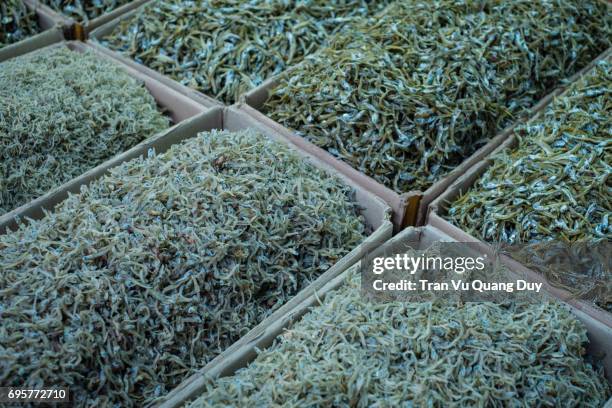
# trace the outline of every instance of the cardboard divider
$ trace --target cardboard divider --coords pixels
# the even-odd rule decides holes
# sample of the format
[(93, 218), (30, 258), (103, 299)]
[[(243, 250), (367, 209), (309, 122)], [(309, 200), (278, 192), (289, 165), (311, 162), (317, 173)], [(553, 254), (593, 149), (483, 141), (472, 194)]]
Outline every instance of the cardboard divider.
[(93, 48), (84, 43), (78, 42), (59, 42), (46, 48), (59, 47), (67, 47), (76, 52), (82, 52), (90, 50), (96, 53), (100, 58), (108, 60), (124, 69), (129, 75), (142, 82), (147, 89), (155, 99), (160, 108), (171, 118), (175, 125), (164, 131), (144, 141), (125, 152), (114, 157), (93, 169), (36, 199), (0, 216), (0, 234), (4, 233), (7, 229), (16, 227), (16, 218), (39, 218), (43, 216), (43, 209), (49, 210), (68, 196), (68, 192), (77, 192), (80, 185), (89, 183), (99, 173), (124, 161), (132, 158), (144, 153), (158, 140), (165, 140), (177, 133), (181, 133), (183, 128), (193, 125), (191, 119), (196, 118), (209, 110), (213, 106), (205, 106), (137, 71), (123, 65), (119, 62), (108, 58), (105, 54), (98, 52)]
[(0, 48), (0, 62), (28, 53), (64, 40), (64, 30), (62, 24), (62, 20), (56, 18), (55, 14), (50, 14), (47, 10), (36, 6), (36, 3), (32, 0), (22, 0), (28, 9), (33, 10), (37, 16), (39, 25), (42, 30), (41, 32), (16, 43)]
[(37, 50), (60, 42), (64, 40), (63, 32), (59, 27), (55, 27), (13, 44), (7, 46), (0, 49), (0, 63), (5, 61)]
[(81, 187), (102, 176), (110, 169), (128, 160), (146, 155), (150, 148), (161, 153), (173, 145), (191, 137), (195, 137), (198, 133), (215, 129), (223, 129), (234, 131), (250, 128), (255, 129), (271, 139), (286, 144), (306, 160), (310, 161), (315, 166), (338, 176), (356, 191), (356, 199), (361, 208), (367, 224), (373, 232), (360, 244), (279, 309), (195, 375), (190, 377), (167, 396), (166, 403), (182, 401), (188, 396), (198, 392), (201, 386), (201, 376), (207, 371), (207, 367), (214, 367), (222, 356), (230, 355), (245, 344), (260, 336), (261, 327), (280, 318), (324, 286), (328, 282), (336, 277), (361, 259), (363, 252), (376, 248), (392, 236), (393, 226), (390, 220), (391, 211), (386, 203), (328, 165), (271, 129), (238, 110), (231, 108), (212, 107), (205, 112), (184, 121), (106, 162), (23, 207), (0, 218), (0, 234), (6, 233), (15, 227), (14, 217), (38, 219), (44, 217), (44, 210), (51, 210), (67, 197), (69, 193), (77, 193)]
[(208, 106), (224, 106), (224, 104), (196, 90), (183, 85), (178, 82), (123, 55), (104, 46), (101, 42), (105, 36), (109, 35), (122, 21), (132, 18), (153, 0), (138, 1), (138, 5), (108, 21), (87, 33), (88, 37), (87, 44), (100, 52), (145, 75), (150, 77), (199, 103)]
[[(458, 241), (465, 242), (477, 242), (484, 252), (493, 254), (495, 250), (490, 244), (484, 242), (464, 231), (459, 227), (444, 219), (451, 205), (459, 196), (468, 191), (486, 170), (492, 165), (494, 156), (505, 149), (511, 149), (518, 145), (517, 136), (513, 132), (504, 142), (484, 158), (476, 163), (455, 181), (440, 195), (431, 202), (428, 209), (427, 223), (439, 229)], [(530, 269), (508, 256), (503, 255), (501, 260), (513, 269), (519, 271), (533, 281), (543, 283), (546, 290), (556, 297), (572, 305), (575, 309), (579, 310), (612, 329), (612, 314), (602, 309), (590, 302), (578, 299), (567, 290), (555, 287), (546, 281), (542, 275)], [(528, 123), (538, 120), (545, 113), (542, 111), (530, 119)], [(606, 58), (612, 58), (612, 52), (608, 51), (601, 56), (596, 61)], [(594, 62), (587, 67), (592, 70)]]
[(529, 120), (543, 110), (551, 101), (592, 67), (595, 62), (601, 60), (611, 53), (607, 50), (573, 76), (546, 95), (523, 116), (489, 140), (486, 144), (473, 153), (454, 169), (423, 192), (418, 190), (398, 193), (387, 187), (324, 150), (316, 146), (300, 136), (294, 135), (291, 130), (276, 122), (266, 115), (265, 104), (282, 77), (291, 73), (299, 64), (274, 77), (267, 80), (259, 86), (244, 94), (240, 99), (239, 105), (246, 113), (289, 137), (293, 134), (293, 138), (300, 139), (299, 144), (303, 149), (310, 151), (369, 191), (386, 201), (393, 210), (393, 220), (395, 231), (399, 231), (408, 226), (420, 226), (426, 223), (428, 206), (455, 181), (471, 167), (486, 157), (511, 135), (515, 127)]
[[(245, 366), (257, 356), (256, 349), (263, 349), (271, 345), (274, 340), (283, 330), (303, 316), (310, 308), (319, 304), (329, 292), (338, 289), (347, 278), (348, 269), (343, 273), (330, 280), (306, 297), (302, 297), (301, 302), (289, 311), (276, 319), (262, 322), (257, 330), (257, 336), (253, 336), (249, 341), (245, 341), (242, 345), (226, 355), (221, 355), (208, 365), (206, 375), (210, 378), (222, 377), (232, 375), (237, 370)], [(426, 249), (435, 242), (452, 242), (453, 240), (434, 228), (428, 227), (415, 228), (411, 227), (377, 246), (372, 246), (371, 250), (403, 240), (407, 240), (420, 243), (416, 249)], [(161, 405), (166, 408), (171, 406)]]
[(134, 7), (122, 14), (118, 15), (102, 24), (94, 28), (88, 32), (88, 40), (94, 39), (98, 41), (102, 40), (106, 36), (110, 34), (122, 21), (130, 19), (143, 10), (148, 4), (156, 0), (141, 0), (136, 7)]
[(46, 211), (51, 211), (71, 194), (77, 194), (82, 187), (101, 177), (110, 169), (119, 165), (124, 162), (139, 157), (145, 157), (151, 148), (160, 153), (166, 151), (173, 144), (178, 143), (186, 138), (186, 134), (201, 131), (210, 130), (210, 126), (220, 126), (222, 119), (222, 110), (218, 108), (212, 108), (207, 111), (184, 121), (144, 141), (125, 152), (114, 157), (94, 168), (54, 189), (42, 196), (0, 217), (0, 234), (5, 234), (17, 228), (16, 218), (19, 218), (22, 222), (26, 222), (30, 219), (36, 220), (44, 217)]
[[(182, 406), (189, 401), (195, 399), (202, 391), (208, 378), (218, 378), (232, 375), (239, 369), (245, 367), (256, 358), (257, 352), (270, 346), (276, 338), (295, 323), (313, 307), (317, 306), (331, 292), (342, 286), (353, 269), (348, 267), (344, 272), (330, 279), (309, 295), (300, 298), (301, 302), (279, 316), (274, 315), (262, 322), (246, 336), (237, 347), (232, 347), (212, 361), (199, 373), (167, 396), (166, 400), (159, 406), (163, 408), (173, 408)], [(606, 355), (602, 361), (607, 379), (612, 382), (612, 330), (574, 307), (566, 305), (571, 312), (584, 324), (588, 332), (589, 344), (587, 348), (587, 354), (595, 356)], [(411, 227), (404, 230), (382, 245), (386, 246), (398, 242), (419, 242), (415, 249), (425, 249), (429, 247), (435, 242), (455, 242), (456, 240), (435, 227), (428, 225), (423, 227), (415, 228)]]

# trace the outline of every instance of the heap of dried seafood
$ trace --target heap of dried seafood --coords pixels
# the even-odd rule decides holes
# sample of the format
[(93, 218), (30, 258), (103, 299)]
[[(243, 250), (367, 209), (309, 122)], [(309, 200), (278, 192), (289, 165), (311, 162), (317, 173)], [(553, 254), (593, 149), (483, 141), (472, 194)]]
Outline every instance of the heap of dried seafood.
[(266, 111), (272, 118), (398, 193), (427, 188), (454, 168), (497, 132), (515, 120), (560, 82), (586, 65), (611, 44), (612, 27), (607, 6), (598, 0), (517, 0), (450, 0), (430, 1), (405, 0), (391, 5), (375, 18), (331, 41), (330, 47), (310, 56), (301, 64), (282, 77), (266, 107)]
[(35, 12), (29, 10), (21, 0), (3, 0), (0, 6), (0, 48), (15, 43), (40, 32), (40, 28), (38, 24), (38, 20)]
[(32, 387), (54, 383), (69, 386), (78, 406), (141, 406), (168, 392), (183, 379), (225, 349), (359, 244), (365, 235), (364, 221), (353, 199), (354, 192), (339, 179), (314, 167), (288, 148), (251, 131), (203, 133), (161, 154), (126, 162), (68, 199), (54, 212), (0, 239), (0, 384)]
[(424, 407), (471, 406), (564, 406), (601, 407), (612, 394), (612, 390), (603, 375), (583, 359), (584, 347), (588, 340), (584, 326), (564, 308), (554, 303), (531, 302), (506, 304), (480, 303), (451, 304), (441, 299), (432, 303), (367, 303), (362, 296), (359, 275), (352, 272), (347, 284), (330, 294), (317, 306), (275, 340), (274, 344), (260, 353), (255, 360), (232, 376), (209, 381), (205, 391), (190, 407), (252, 406), (313, 406), (390, 407), (407, 406)]
[(491, 165), (469, 190), (452, 203), (448, 215), (449, 220), (472, 234), (490, 242), (526, 243), (558, 239), (567, 241), (612, 240), (612, 229), (609, 222), (612, 212), (612, 187), (610, 183), (612, 168), (612, 115), (612, 58), (598, 62), (594, 69), (570, 87), (564, 96), (556, 99), (545, 111), (543, 116), (516, 129), (518, 140), (516, 147), (503, 149), (491, 158)]
[(0, 64), (0, 172), (0, 215), (43, 195), (47, 192), (168, 127), (170, 121), (157, 108), (156, 102), (143, 85), (114, 63), (103, 60), (91, 52), (78, 53), (65, 47), (55, 47), (9, 60)]
[(324, 44), (329, 35), (360, 18), (372, 14), (391, 1), (389, 0), (259, 0), (246, 2), (239, 0), (157, 0), (133, 17), (121, 23), (110, 36), (104, 38), (103, 43), (113, 49), (120, 51), (139, 62), (184, 84), (226, 103), (234, 103), (241, 94), (286, 69), (289, 65), (297, 63)]

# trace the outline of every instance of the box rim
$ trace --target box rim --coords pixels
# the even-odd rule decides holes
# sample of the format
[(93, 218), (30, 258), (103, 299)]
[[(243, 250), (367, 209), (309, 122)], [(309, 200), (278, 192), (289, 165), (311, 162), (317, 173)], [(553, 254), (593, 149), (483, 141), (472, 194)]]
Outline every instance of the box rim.
[(123, 21), (133, 17), (151, 3), (153, 0), (144, 0), (135, 7), (132, 8), (88, 32), (86, 43), (99, 51), (133, 69), (137, 70), (150, 77), (199, 102), (208, 106), (226, 106), (221, 102), (195, 89), (188, 87), (169, 77), (143, 64), (138, 63), (133, 59), (123, 55), (119, 52), (111, 49), (102, 44), (102, 38), (112, 31), (118, 25)]

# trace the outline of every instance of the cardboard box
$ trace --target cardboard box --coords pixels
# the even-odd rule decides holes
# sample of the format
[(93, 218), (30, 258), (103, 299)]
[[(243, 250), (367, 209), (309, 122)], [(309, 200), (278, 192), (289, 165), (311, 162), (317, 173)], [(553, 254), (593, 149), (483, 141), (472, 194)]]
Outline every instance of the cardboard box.
[[(233, 108), (212, 107), (205, 112), (194, 116), (151, 138), (78, 177), (40, 198), (0, 219), (0, 233), (6, 233), (7, 229), (14, 226), (13, 216), (27, 217), (38, 219), (44, 216), (43, 209), (51, 210), (71, 193), (77, 193), (81, 187), (102, 176), (110, 169), (124, 162), (140, 156), (146, 156), (150, 148), (161, 154), (175, 144), (195, 136), (200, 132), (216, 129), (235, 131), (248, 128), (256, 129), (268, 137), (281, 143), (285, 143), (306, 160), (331, 173), (337, 173), (333, 168), (292, 143), (280, 134)], [(328, 282), (359, 261), (364, 251), (376, 248), (391, 237), (393, 229), (390, 219), (390, 208), (380, 199), (364, 189), (345, 176), (339, 174), (341, 179), (355, 189), (357, 201), (363, 209), (363, 214), (368, 225), (373, 231), (363, 242), (324, 273), (316, 280), (269, 317), (263, 322), (272, 322), (284, 315), (324, 286)], [(198, 391), (200, 374), (196, 374), (184, 382), (179, 389), (171, 394), (181, 397)], [(222, 355), (230, 354), (259, 335), (258, 326), (227, 350)], [(200, 373), (207, 372), (205, 367)]]
[[(295, 143), (307, 150), (357, 182), (361, 186), (385, 200), (393, 210), (393, 221), (396, 232), (408, 226), (421, 225), (425, 223), (427, 215), (427, 208), (432, 201), (446, 190), (450, 185), (475, 164), (487, 156), (505, 140), (509, 137), (515, 127), (535, 115), (543, 109), (571, 83), (575, 81), (591, 67), (592, 63), (543, 98), (522, 118), (496, 135), (444, 177), (436, 182), (424, 192), (419, 191), (399, 192), (394, 191), (335, 157), (323, 149), (316, 146), (299, 136), (293, 136)], [(241, 105), (246, 113), (289, 137), (293, 132), (265, 115), (264, 105), (279, 82), (282, 76), (289, 75), (294, 67), (275, 77), (269, 79), (256, 88), (243, 95), (241, 99)], [(595, 62), (608, 54), (609, 50), (597, 58)]]
[[(142, 82), (161, 108), (165, 109), (175, 125), (161, 134), (171, 134), (189, 124), (184, 122), (208, 110), (209, 106), (203, 105), (135, 70), (111, 59), (112, 62), (120, 66), (131, 76)], [(49, 191), (44, 195), (5, 214), (0, 216), (0, 234), (8, 228), (15, 228), (15, 217), (23, 218), (25, 217), (36, 218), (42, 217), (43, 208), (50, 209), (67, 196), (68, 191), (73, 192), (78, 191), (78, 185), (85, 180), (92, 180), (92, 170), (54, 190)], [(103, 59), (109, 59), (104, 53), (100, 53), (93, 48), (84, 43), (78, 42), (62, 42), (46, 47), (67, 47), (79, 53), (90, 49)], [(96, 169), (115, 162), (111, 159), (96, 168)], [(139, 146), (148, 142), (144, 141)]]
[[(209, 363), (200, 374), (191, 377), (169, 394), (160, 405), (161, 408), (169, 408), (178, 407), (195, 398), (201, 393), (205, 382), (205, 377), (214, 378), (233, 375), (238, 369), (245, 367), (257, 357), (257, 350), (264, 349), (272, 344), (275, 338), (282, 334), (284, 330), (297, 321), (313, 307), (318, 305), (327, 294), (343, 285), (348, 275), (346, 269), (343, 273), (328, 281), (314, 294), (302, 298), (301, 303), (282, 315), (267, 319), (260, 324), (247, 335), (250, 339), (241, 342), (240, 347), (233, 347), (220, 355)], [(567, 306), (586, 327), (588, 332), (589, 342), (587, 353), (593, 355), (607, 354), (602, 362), (608, 381), (612, 381), (612, 356), (610, 352), (612, 348), (612, 329), (593, 319), (579, 310)], [(419, 242), (415, 249), (426, 249), (435, 242), (451, 242), (456, 241), (437, 228), (428, 225), (424, 227), (406, 229), (391, 239), (386, 245), (396, 242)]]
[[(465, 242), (477, 242), (485, 252), (493, 254), (494, 250), (492, 246), (476, 238), (449, 222), (445, 218), (452, 203), (462, 194), (468, 191), (493, 162), (493, 156), (504, 149), (510, 149), (516, 146), (518, 142), (515, 134), (511, 134), (504, 142), (484, 158), (480, 160), (471, 167), (452, 184), (438, 197), (430, 203), (428, 210), (427, 223), (437, 228), (458, 241)], [(528, 268), (511, 258), (504, 255), (504, 262), (511, 266), (513, 270), (519, 271), (535, 281), (544, 283), (544, 287), (554, 296), (572, 305), (575, 308), (612, 329), (612, 314), (587, 301), (576, 299), (572, 294), (565, 290), (551, 286), (540, 274)], [(609, 50), (598, 59), (612, 57), (612, 52)], [(541, 112), (528, 121), (532, 122), (540, 118), (545, 112)]]
[(129, 58), (122, 55), (118, 52), (113, 51), (102, 45), (100, 42), (104, 37), (108, 35), (123, 21), (131, 18), (142, 10), (152, 0), (146, 0), (139, 2), (138, 8), (133, 8), (128, 12), (117, 17), (105, 23), (88, 33), (88, 37), (87, 44), (99, 51), (129, 67), (146, 75), (184, 95), (188, 96), (192, 99), (208, 106), (212, 105), (225, 106), (222, 103), (196, 90), (183, 85), (176, 81)]
[(37, 7), (33, 0), (22, 0), (28, 9), (34, 10), (37, 16), (39, 26), (43, 31), (16, 43), (0, 48), (0, 62), (4, 61), (11, 58), (31, 52), (37, 49), (45, 47), (64, 40), (64, 33), (61, 21), (57, 19), (55, 15), (50, 13), (44, 9)]

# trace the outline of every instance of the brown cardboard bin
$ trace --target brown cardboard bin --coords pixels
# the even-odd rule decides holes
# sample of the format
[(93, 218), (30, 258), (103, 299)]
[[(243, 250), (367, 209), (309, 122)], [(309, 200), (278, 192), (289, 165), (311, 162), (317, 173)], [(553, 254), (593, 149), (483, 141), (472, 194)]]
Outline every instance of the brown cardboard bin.
[[(216, 129), (224, 129), (232, 131), (249, 128), (255, 129), (274, 140), (286, 144), (317, 167), (333, 173), (337, 173), (334, 169), (308, 152), (304, 151), (280, 134), (233, 108), (212, 107), (205, 112), (192, 117), (157, 135), (143, 142), (126, 152), (115, 157), (25, 206), (10, 217), (0, 218), (0, 234), (5, 232), (14, 225), (13, 216), (40, 218), (44, 216), (43, 209), (51, 209), (67, 197), (69, 193), (77, 193), (81, 187), (102, 176), (110, 169), (124, 162), (140, 156), (146, 156), (150, 148), (159, 153), (184, 140), (195, 136), (200, 132)], [(361, 205), (367, 224), (374, 231), (364, 241), (283, 306), (223, 353), (222, 356), (230, 354), (259, 335), (259, 327), (266, 322), (274, 322), (324, 286), (328, 282), (359, 261), (363, 252), (376, 248), (392, 236), (393, 227), (390, 221), (390, 208), (381, 200), (342, 174), (337, 174), (342, 180), (355, 189), (357, 202)], [(199, 373), (185, 380), (168, 398), (172, 400), (177, 397), (182, 399), (184, 395), (193, 395), (199, 391), (201, 373), (206, 373), (206, 366)]]
[[(445, 219), (451, 204), (463, 193), (469, 190), (473, 185), (492, 163), (494, 155), (503, 150), (512, 148), (517, 145), (518, 141), (515, 134), (511, 134), (504, 142), (484, 158), (472, 166), (429, 205), (427, 222), (458, 241), (465, 242), (477, 242), (485, 252), (492, 254), (494, 250), (490, 245), (474, 237)], [(508, 264), (512, 269), (523, 273), (535, 282), (544, 282), (544, 288), (554, 296), (564, 301), (612, 329), (612, 314), (587, 301), (577, 299), (566, 290), (554, 287), (547, 283), (541, 275), (507, 256), (502, 256), (504, 263)], [(540, 112), (528, 121), (533, 122), (542, 116), (544, 112)], [(601, 56), (612, 57), (610, 50)]]
[(64, 33), (62, 24), (62, 20), (58, 19), (56, 15), (48, 12), (47, 10), (37, 6), (34, 0), (22, 0), (27, 8), (36, 12), (39, 25), (43, 31), (30, 37), (16, 43), (4, 47), (0, 49), (0, 62), (28, 53), (37, 49), (45, 47), (64, 40)]
[[(215, 378), (233, 375), (238, 369), (245, 367), (257, 357), (257, 351), (270, 346), (277, 337), (312, 308), (320, 304), (327, 294), (343, 285), (350, 271), (346, 269), (343, 273), (328, 281), (317, 291), (306, 297), (302, 297), (301, 302), (290, 310), (274, 319), (270, 318), (265, 320), (257, 326), (237, 344), (226, 351), (213, 360), (198, 374), (191, 377), (169, 394), (161, 404), (160, 408), (167, 408), (178, 407), (195, 398), (202, 390), (206, 378)], [(612, 329), (593, 319), (589, 316), (571, 306), (567, 306), (586, 327), (589, 339), (587, 354), (594, 355), (606, 355), (602, 362), (608, 381), (612, 381)], [(416, 249), (425, 249), (435, 242), (454, 242), (455, 240), (437, 228), (428, 225), (423, 227), (415, 228), (411, 227), (404, 230), (383, 245), (406, 241), (419, 243)]]
[[(592, 67), (594, 63), (609, 54), (611, 50), (607, 50), (588, 65), (542, 99), (529, 110), (527, 114), (495, 136), (444, 177), (436, 182), (424, 192), (418, 191), (412, 191), (399, 193), (392, 190), (335, 157), (323, 149), (318, 147), (299, 136), (292, 136), (300, 140), (295, 142), (335, 168), (341, 173), (346, 175), (356, 181), (361, 186), (385, 200), (393, 210), (393, 221), (396, 232), (408, 226), (424, 225), (427, 217), (427, 209), (430, 203), (471, 167), (488, 155), (505, 140), (509, 137), (515, 127), (535, 115), (543, 109), (571, 83), (575, 81)], [(275, 77), (268, 79), (258, 87), (248, 92), (241, 97), (242, 108), (246, 113), (283, 133), (288, 137), (293, 132), (265, 115), (264, 105), (271, 95), (272, 90), (279, 84), (279, 80), (285, 75), (289, 75), (299, 64)]]
[(127, 57), (123, 56), (118, 52), (113, 51), (102, 45), (100, 42), (102, 38), (109, 34), (124, 20), (130, 19), (136, 14), (140, 12), (151, 0), (139, 0), (137, 6), (133, 7), (127, 12), (110, 19), (96, 28), (88, 32), (88, 37), (87, 44), (99, 51), (129, 67), (146, 75), (184, 95), (207, 106), (225, 106), (222, 103), (196, 90), (183, 85), (176, 81)]
[[(187, 97), (143, 74), (129, 67), (124, 66), (120, 63), (111, 59), (111, 61), (126, 70), (128, 74), (142, 82), (157, 102), (160, 107), (164, 108), (175, 124), (175, 125), (161, 134), (168, 134), (182, 128), (184, 122), (208, 110), (209, 106), (203, 105)], [(78, 186), (86, 181), (91, 180), (93, 171), (114, 162), (115, 158), (110, 160), (76, 178), (60, 187), (50, 191), (44, 195), (5, 214), (0, 216), (0, 234), (4, 233), (6, 229), (15, 227), (15, 218), (39, 218), (43, 216), (42, 208), (50, 209), (66, 197), (68, 191), (73, 192), (78, 191)], [(78, 42), (61, 42), (47, 47), (67, 47), (75, 51), (82, 52), (86, 50), (93, 50), (103, 59), (109, 59), (105, 54), (98, 51), (84, 43)], [(144, 140), (139, 146), (148, 142)]]

